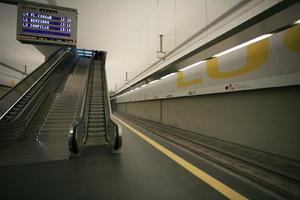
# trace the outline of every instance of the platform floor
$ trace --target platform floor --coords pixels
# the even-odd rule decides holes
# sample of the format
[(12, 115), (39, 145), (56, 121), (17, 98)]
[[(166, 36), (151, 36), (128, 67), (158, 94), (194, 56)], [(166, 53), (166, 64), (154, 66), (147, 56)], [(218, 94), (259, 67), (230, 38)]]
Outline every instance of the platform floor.
[[(104, 199), (122, 199), (138, 200), (169, 199), (176, 200), (201, 199), (205, 200), (224, 199), (262, 199), (267, 200), (275, 198), (260, 188), (226, 171), (220, 167), (193, 154), (149, 132), (136, 127), (132, 124), (128, 123), (134, 131), (130, 130), (124, 126), (123, 131), (123, 147), (120, 154), (113, 154), (105, 145), (101, 148), (95, 149), (98, 153), (88, 154), (76, 159), (5, 166), (0, 167), (0, 177), (1, 199)], [(135, 133), (141, 133), (142, 135), (152, 139), (154, 143), (160, 145), (175, 154), (178, 158), (182, 158), (184, 164), (190, 164), (194, 166), (193, 170), (199, 170), (206, 173), (203, 179), (198, 177), (173, 160), (172, 158), (165, 154), (154, 145)], [(210, 182), (206, 175), (215, 178), (216, 181)]]

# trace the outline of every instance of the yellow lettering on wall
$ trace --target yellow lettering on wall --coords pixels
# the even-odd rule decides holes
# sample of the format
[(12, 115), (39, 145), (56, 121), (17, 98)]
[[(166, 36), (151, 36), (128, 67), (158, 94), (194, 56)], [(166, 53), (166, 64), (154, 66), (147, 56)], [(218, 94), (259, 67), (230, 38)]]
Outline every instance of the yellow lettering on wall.
[(297, 25), (293, 27), (288, 29), (285, 33), (284, 36), (284, 43), (285, 47), (289, 49), (298, 53), (300, 53), (300, 25)]
[(10, 82), (10, 86), (13, 87), (15, 86), (15, 80), (11, 80)]
[(243, 66), (240, 68), (233, 71), (227, 72), (220, 72), (218, 68), (218, 58), (213, 58), (207, 61), (207, 72), (209, 77), (212, 78), (219, 79), (228, 78), (248, 73), (260, 67), (267, 61), (269, 54), (269, 39), (267, 38), (249, 45), (246, 47), (247, 51), (247, 63)]
[(179, 71), (181, 72), (177, 72), (177, 84), (178, 88), (190, 86), (202, 83), (204, 81), (200, 78), (189, 81), (184, 81), (183, 78), (184, 80), (184, 76), (183, 72)]

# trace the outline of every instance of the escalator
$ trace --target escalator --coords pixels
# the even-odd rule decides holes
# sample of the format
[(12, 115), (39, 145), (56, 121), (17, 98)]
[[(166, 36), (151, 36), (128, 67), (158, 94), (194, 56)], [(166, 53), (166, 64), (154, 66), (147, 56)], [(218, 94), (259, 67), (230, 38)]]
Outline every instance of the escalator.
[[(58, 59), (52, 59), (50, 64), (46, 62), (48, 66), (40, 76), (31, 81), (32, 85), (28, 84), (29, 80), (34, 78), (29, 76), (26, 80), (20, 83), (18, 88), (24, 88), (24, 92), (15, 97), (16, 101), (12, 102), (12, 97), (8, 95), (0, 101), (11, 103), (11, 105), (7, 105), (8, 109), (1, 108), (2, 113), (0, 123), (0, 165), (15, 164), (31, 162), (38, 162), (50, 160), (67, 159), (72, 155), (78, 154), (81, 152), (87, 152), (95, 147), (104, 146), (111, 148), (115, 151), (121, 147), (121, 141), (119, 128), (115, 123), (111, 121), (110, 108), (107, 91), (106, 79), (104, 66), (105, 60), (97, 59), (90, 57), (77, 56), (76, 50), (67, 49), (63, 54), (60, 51), (60, 56), (53, 56)], [(16, 93), (13, 88), (10, 93)], [(113, 128), (109, 128), (110, 123)], [(23, 82), (26, 86), (22, 85)]]
[(63, 66), (69, 66), (73, 64), (74, 60), (74, 53), (72, 53), (70, 49), (61, 49), (52, 56), (43, 64), (21, 81), (13, 88), (0, 98), (0, 141), (16, 141), (20, 139), (29, 125), (36, 112), (48, 97), (56, 88), (58, 84), (62, 79), (64, 75), (68, 71), (68, 67), (60, 67)]
[(114, 151), (112, 152), (118, 153), (120, 148), (122, 144), (121, 135), (121, 131), (120, 127), (112, 119), (111, 114), (111, 110), (107, 87), (107, 83), (104, 65), (105, 61), (105, 53), (103, 53), (100, 59), (96, 57), (92, 62), (91, 73), (88, 84), (86, 86), (86, 92), (81, 109), (80, 116), (73, 126), (70, 130), (69, 147), (73, 155), (77, 155), (81, 153), (83, 155), (87, 155), (94, 154), (104, 149), (104, 151), (108, 149), (107, 146)]
[(104, 136), (105, 134), (105, 128), (104, 107), (104, 100), (103, 87), (101, 74), (100, 69), (100, 65), (95, 63), (93, 67), (92, 79), (91, 88), (91, 93), (89, 106), (88, 127), (88, 136), (99, 137)]
[(9, 120), (13, 118), (18, 112), (19, 111), (25, 106), (28, 100), (32, 98), (32, 97), (41, 86), (42, 82), (37, 83), (39, 84), (34, 85), (34, 86), (29, 92), (25, 94), (21, 100), (17, 102), (15, 106), (10, 110), (9, 111), (2, 119), (5, 120)]

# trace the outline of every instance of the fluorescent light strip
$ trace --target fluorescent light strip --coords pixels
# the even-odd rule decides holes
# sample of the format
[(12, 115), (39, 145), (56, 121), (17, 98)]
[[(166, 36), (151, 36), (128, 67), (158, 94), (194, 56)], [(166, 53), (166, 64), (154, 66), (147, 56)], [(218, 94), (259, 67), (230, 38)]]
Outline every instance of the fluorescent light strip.
[(155, 81), (150, 81), (152, 82), (148, 83), (149, 85), (154, 83), (160, 80), (153, 80)]
[(85, 53), (92, 54), (93, 52), (92, 51), (82, 50), (77, 50), (78, 53)]
[(192, 68), (205, 62), (206, 61), (202, 61), (195, 63), (184, 68), (178, 71), (184, 71), (188, 69)]
[(262, 40), (271, 36), (273, 34), (265, 34), (267, 35), (263, 35), (249, 41), (234, 47), (230, 49), (224, 51), (220, 53), (213, 56), (214, 57), (218, 57), (234, 51), (241, 48), (249, 45), (258, 41)]
[(295, 20), (294, 24), (300, 24), (300, 19), (296, 21)]
[(169, 74), (161, 78), (162, 79), (168, 78), (169, 77), (175, 74), (176, 73), (173, 73)]

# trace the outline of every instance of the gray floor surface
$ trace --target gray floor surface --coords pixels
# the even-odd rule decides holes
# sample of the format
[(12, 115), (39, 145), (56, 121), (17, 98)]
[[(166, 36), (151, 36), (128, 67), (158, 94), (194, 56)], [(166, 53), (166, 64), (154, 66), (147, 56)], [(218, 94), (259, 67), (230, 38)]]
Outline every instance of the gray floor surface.
[[(223, 199), (227, 198), (166, 156), (139, 137), (124, 127), (123, 132), (123, 146), (121, 154), (112, 154), (105, 145), (100, 148), (96, 148), (92, 154), (86, 154), (79, 158), (68, 160), (60, 160), (37, 163), (32, 163), (4, 166), (0, 167), (0, 177), (1, 199), (100, 199), (122, 199), (139, 200), (168, 199), (177, 200), (201, 199), (206, 200)], [(229, 173), (189, 152), (186, 151), (146, 131), (139, 129), (145, 134), (170, 150), (209, 174), (228, 186), (250, 199), (265, 199), (263, 200), (275, 199), (263, 190), (238, 177), (234, 176)]]

